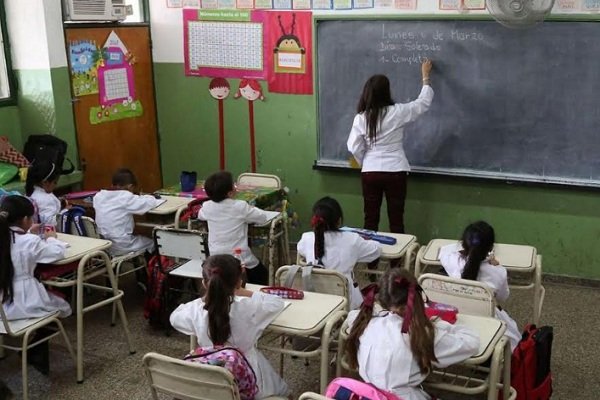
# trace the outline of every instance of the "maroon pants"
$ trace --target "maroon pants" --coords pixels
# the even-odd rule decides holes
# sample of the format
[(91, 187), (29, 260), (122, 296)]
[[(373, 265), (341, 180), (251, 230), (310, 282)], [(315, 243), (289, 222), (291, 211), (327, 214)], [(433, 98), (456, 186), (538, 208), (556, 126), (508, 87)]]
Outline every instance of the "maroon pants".
[(361, 175), (364, 204), (364, 228), (376, 231), (379, 231), (380, 210), (384, 193), (386, 198), (390, 231), (393, 233), (404, 233), (404, 223), (403, 219), (406, 190), (407, 172), (364, 172)]

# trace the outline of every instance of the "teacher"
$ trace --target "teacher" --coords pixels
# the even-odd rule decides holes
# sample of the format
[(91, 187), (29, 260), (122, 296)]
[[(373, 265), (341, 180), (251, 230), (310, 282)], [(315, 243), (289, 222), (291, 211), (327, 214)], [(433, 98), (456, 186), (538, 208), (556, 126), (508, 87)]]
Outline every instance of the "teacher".
[(382, 199), (385, 193), (387, 205), (390, 231), (394, 233), (404, 233), (404, 208), (406, 193), (407, 173), (410, 167), (403, 148), (404, 126), (413, 121), (430, 108), (434, 93), (430, 85), (430, 74), (433, 63), (425, 58), (421, 66), (423, 87), (417, 99), (409, 103), (396, 103), (392, 100), (389, 81), (385, 75), (375, 75), (369, 78), (365, 84), (358, 104), (357, 111), (347, 143), (348, 149), (362, 167), (361, 176), (364, 205), (364, 228), (378, 231)]

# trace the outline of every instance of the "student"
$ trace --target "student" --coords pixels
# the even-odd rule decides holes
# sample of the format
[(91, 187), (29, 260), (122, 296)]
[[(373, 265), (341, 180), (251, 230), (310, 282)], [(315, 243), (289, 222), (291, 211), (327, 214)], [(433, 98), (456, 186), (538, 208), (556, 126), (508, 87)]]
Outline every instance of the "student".
[(421, 67), (423, 87), (417, 100), (404, 104), (394, 102), (391, 97), (389, 79), (383, 75), (375, 75), (369, 78), (364, 86), (347, 144), (348, 149), (362, 168), (361, 176), (364, 207), (364, 228), (377, 231), (379, 227), (380, 209), (384, 193), (386, 197), (390, 231), (394, 233), (404, 233), (404, 223), (403, 219), (407, 176), (410, 167), (403, 148), (404, 126), (413, 121), (429, 109), (433, 98), (433, 91), (430, 85), (431, 60), (424, 60)]
[(55, 311), (59, 311), (59, 317), (68, 317), (71, 313), (71, 307), (65, 300), (50, 292), (34, 277), (34, 271), (38, 263), (52, 263), (63, 258), (66, 247), (64, 243), (56, 239), (56, 232), (44, 232), (44, 240), (34, 233), (27, 233), (30, 229), (35, 230), (33, 223), (34, 207), (30, 200), (25, 197), (17, 195), (6, 196), (0, 206), (0, 296), (7, 319), (11, 320), (40, 317)]
[(153, 252), (154, 246), (152, 239), (142, 236), (133, 234), (134, 226), (133, 215), (142, 215), (161, 204), (166, 200), (158, 199), (151, 195), (137, 195), (132, 192), (137, 185), (136, 178), (131, 170), (122, 167), (116, 171), (112, 178), (112, 190), (102, 190), (93, 197), (93, 206), (95, 210), (96, 223), (100, 234), (113, 242), (109, 252), (114, 255), (120, 255), (144, 250), (149, 253)]
[(313, 232), (304, 233), (297, 245), (297, 252), (305, 258), (307, 263), (311, 263), (315, 265), (321, 265), (325, 268), (338, 271), (348, 279), (350, 298), (350, 309), (359, 308), (363, 300), (362, 295), (353, 277), (353, 270), (356, 263), (361, 262), (371, 262), (379, 258), (381, 249), (377, 242), (364, 239), (354, 232), (339, 231), (343, 221), (343, 215), (339, 203), (331, 197), (324, 197), (315, 203), (312, 210), (313, 214), (311, 221)]
[[(345, 348), (350, 364), (354, 368), (358, 367), (361, 378), (380, 389), (390, 392), (405, 400), (428, 400), (432, 398), (421, 389), (421, 384), (431, 370), (432, 366), (443, 368), (467, 359), (476, 353), (479, 347), (479, 336), (468, 328), (458, 325), (453, 325), (441, 320), (430, 321), (425, 314), (421, 288), (414, 277), (404, 269), (394, 268), (388, 270), (381, 279), (379, 287), (374, 284), (370, 286), (360, 311), (351, 311), (348, 317), (351, 329)], [(378, 291), (379, 308), (375, 310), (375, 295)]]
[[(495, 234), (493, 228), (484, 221), (478, 221), (467, 226), (464, 231), (461, 242), (445, 246), (440, 249), (440, 261), (448, 276), (482, 282), (491, 288), (499, 302), (505, 302), (509, 296), (509, 290), (506, 269), (500, 265), (493, 255), (493, 248), (495, 240)], [(521, 339), (521, 335), (515, 321), (502, 308), (496, 308), (496, 317), (506, 323), (507, 327), (505, 335), (509, 340), (513, 351)]]
[(60, 169), (53, 163), (45, 161), (33, 163), (28, 169), (25, 190), (27, 196), (35, 202), (40, 223), (46, 225), (56, 227), (56, 216), (63, 207), (60, 200), (53, 194), (60, 176)]
[(258, 208), (251, 206), (244, 201), (233, 199), (235, 189), (231, 173), (227, 171), (220, 171), (209, 176), (205, 182), (204, 187), (210, 200), (203, 203), (198, 215), (199, 219), (208, 221), (208, 238), (210, 255), (221, 254), (232, 254), (235, 248), (240, 248), (242, 252), (242, 258), (246, 271), (248, 282), (258, 284), (268, 285), (268, 270), (254, 255), (248, 245), (248, 224), (255, 224), (260, 225), (264, 224), (272, 218), (269, 213)]
[(237, 347), (246, 357), (255, 372), (259, 391), (256, 398), (260, 399), (270, 396), (288, 396), (288, 386), (274, 370), (262, 353), (258, 351), (256, 345), (264, 330), (285, 307), (284, 301), (278, 297), (259, 292), (255, 292), (242, 288), (242, 268), (239, 260), (232, 256), (223, 254), (208, 256), (203, 265), (203, 284), (207, 290), (204, 297), (179, 306), (171, 315), (170, 322), (175, 329), (187, 335), (196, 335), (199, 346), (204, 347), (219, 345), (229, 345)]

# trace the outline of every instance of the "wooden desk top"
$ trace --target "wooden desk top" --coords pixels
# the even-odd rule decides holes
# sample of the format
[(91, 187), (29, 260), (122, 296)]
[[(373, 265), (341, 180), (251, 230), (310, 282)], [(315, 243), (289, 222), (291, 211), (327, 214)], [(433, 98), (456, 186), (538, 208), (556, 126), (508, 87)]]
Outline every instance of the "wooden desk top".
[(70, 245), (66, 250), (65, 256), (63, 259), (53, 263), (54, 264), (67, 264), (79, 260), (89, 253), (96, 251), (107, 250), (113, 244), (110, 240), (91, 238), (88, 237), (57, 233), (57, 238), (62, 241), (67, 243)]
[[(536, 249), (531, 246), (495, 243), (494, 248), (495, 256), (499, 263), (508, 269), (519, 270), (528, 270), (535, 267)], [(428, 244), (421, 260), (422, 263), (430, 265), (441, 265), (439, 258), (439, 254), (440, 248), (446, 245), (460, 243), (456, 240), (442, 239), (433, 239)]]
[[(268, 327), (269, 330), (288, 333), (305, 334), (310, 334), (320, 330), (332, 313), (339, 310), (344, 310), (347, 300), (341, 296), (310, 292), (304, 291), (305, 297), (301, 300), (285, 300), (291, 304), (283, 310)], [(259, 285), (247, 284), (246, 288), (253, 291), (258, 291), (263, 286)]]
[(500, 339), (504, 334), (506, 330), (506, 325), (500, 320), (496, 318), (463, 314), (457, 314), (457, 321), (456, 323), (467, 327), (477, 332), (480, 338), (480, 344), (478, 353), (469, 360), (475, 363), (486, 359), (491, 356), (495, 346)]
[(181, 208), (186, 206), (195, 199), (194, 198), (163, 195), (160, 198), (165, 200), (162, 204), (147, 212), (147, 214), (167, 215), (175, 213)]

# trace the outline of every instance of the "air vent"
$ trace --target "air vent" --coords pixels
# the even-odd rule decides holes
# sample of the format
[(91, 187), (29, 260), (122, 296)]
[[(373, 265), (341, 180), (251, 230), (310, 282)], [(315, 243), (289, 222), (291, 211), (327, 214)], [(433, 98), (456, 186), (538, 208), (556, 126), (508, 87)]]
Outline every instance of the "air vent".
[(124, 0), (65, 0), (66, 21), (114, 21), (124, 19), (126, 16), (123, 10), (125, 6)]

